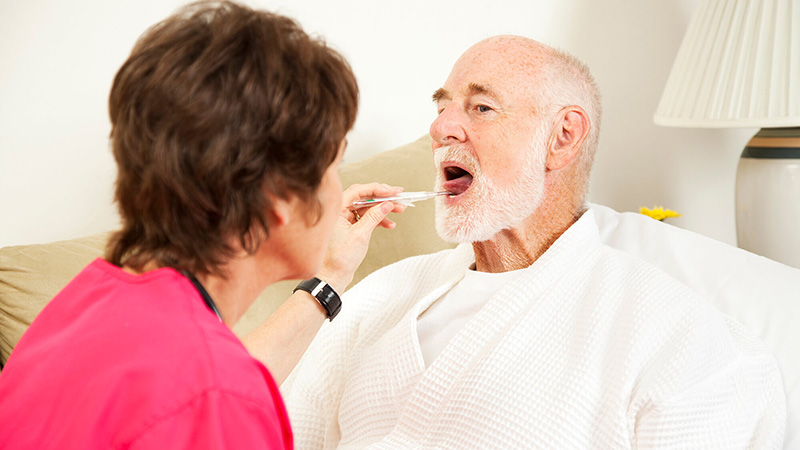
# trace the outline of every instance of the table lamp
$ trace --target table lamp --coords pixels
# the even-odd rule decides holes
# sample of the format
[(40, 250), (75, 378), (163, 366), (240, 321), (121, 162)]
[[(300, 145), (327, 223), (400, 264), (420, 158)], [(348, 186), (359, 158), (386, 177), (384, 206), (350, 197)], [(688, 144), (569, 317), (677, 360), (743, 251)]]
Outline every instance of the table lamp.
[(698, 128), (754, 127), (762, 128), (746, 145), (739, 161), (736, 179), (736, 228), (739, 247), (795, 267), (800, 267), (800, 0), (703, 0), (692, 17), (672, 68), (654, 118), (657, 125)]

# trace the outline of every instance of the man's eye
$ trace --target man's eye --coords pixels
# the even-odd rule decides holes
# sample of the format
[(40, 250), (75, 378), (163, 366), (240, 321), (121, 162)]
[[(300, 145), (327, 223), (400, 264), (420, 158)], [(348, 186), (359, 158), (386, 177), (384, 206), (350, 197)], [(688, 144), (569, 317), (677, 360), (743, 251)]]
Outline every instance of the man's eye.
[(492, 110), (493, 109), (485, 105), (478, 105), (477, 108), (478, 111), (482, 113), (488, 112)]

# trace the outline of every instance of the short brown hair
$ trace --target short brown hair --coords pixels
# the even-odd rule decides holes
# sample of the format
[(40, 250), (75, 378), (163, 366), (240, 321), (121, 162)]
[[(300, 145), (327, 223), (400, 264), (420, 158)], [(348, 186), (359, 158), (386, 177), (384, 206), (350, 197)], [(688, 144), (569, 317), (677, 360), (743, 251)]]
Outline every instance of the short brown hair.
[(308, 204), (317, 218), (320, 206), (315, 195), (325, 171), (335, 159), (341, 142), (352, 127), (357, 113), (358, 89), (354, 75), (344, 58), (320, 40), (311, 38), (291, 19), (226, 1), (192, 3), (144, 33), (117, 74), (110, 92), (111, 144), (118, 167), (115, 194), (123, 226), (110, 240), (106, 256), (111, 263), (141, 269), (148, 261), (196, 273), (221, 273), (218, 267), (234, 254), (230, 239), (237, 236), (243, 248), (253, 254), (269, 231), (267, 215), (272, 206), (268, 193), (281, 199), (296, 196)]

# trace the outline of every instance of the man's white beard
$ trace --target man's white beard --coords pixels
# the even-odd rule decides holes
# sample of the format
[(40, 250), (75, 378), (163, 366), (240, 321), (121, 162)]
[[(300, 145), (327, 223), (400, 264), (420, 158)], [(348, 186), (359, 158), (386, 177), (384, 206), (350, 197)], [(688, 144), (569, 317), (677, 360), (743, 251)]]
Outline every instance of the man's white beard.
[(504, 189), (497, 187), (494, 181), (483, 174), (474, 155), (455, 146), (442, 147), (434, 152), (435, 167), (437, 168), (436, 190), (442, 190), (445, 179), (441, 164), (444, 161), (457, 161), (472, 169), (473, 181), (465, 195), (456, 205), (447, 206), (443, 197), (436, 198), (436, 228), (439, 235), (446, 241), (454, 243), (487, 241), (501, 231), (513, 228), (536, 212), (543, 199), (546, 164), (545, 140), (543, 130), (539, 130), (527, 157), (519, 177)]

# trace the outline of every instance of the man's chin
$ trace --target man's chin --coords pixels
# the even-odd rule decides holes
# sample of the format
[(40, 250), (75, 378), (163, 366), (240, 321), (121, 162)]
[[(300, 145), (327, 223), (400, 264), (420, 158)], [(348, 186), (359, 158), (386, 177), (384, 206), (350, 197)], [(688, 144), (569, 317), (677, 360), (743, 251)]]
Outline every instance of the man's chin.
[(467, 242), (472, 242), (468, 238), (457, 231), (446, 227), (444, 228), (437, 226), (436, 229), (438, 234), (443, 241), (454, 244), (459, 244)]
[(497, 224), (487, 224), (482, 218), (466, 217), (458, 217), (444, 213), (440, 213), (437, 209), (436, 220), (436, 229), (438, 234), (444, 241), (455, 244), (468, 243), (487, 241), (494, 237), (503, 228), (495, 226)]
[(437, 233), (446, 242), (458, 244), (467, 242), (471, 243), (482, 242), (491, 240), (500, 232), (520, 226), (526, 218), (537, 211), (540, 202), (536, 202), (536, 207), (526, 210), (518, 210), (516, 214), (512, 214), (508, 211), (494, 209), (485, 205), (481, 206), (461, 204), (449, 206), (437, 201), (435, 209), (435, 221)]

